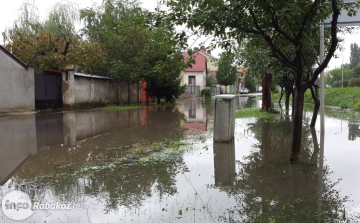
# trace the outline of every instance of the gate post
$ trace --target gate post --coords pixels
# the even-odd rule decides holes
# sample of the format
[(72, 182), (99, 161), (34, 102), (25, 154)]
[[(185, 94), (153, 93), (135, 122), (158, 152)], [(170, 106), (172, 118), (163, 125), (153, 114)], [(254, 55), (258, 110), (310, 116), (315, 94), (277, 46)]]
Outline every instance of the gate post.
[(219, 95), (215, 96), (215, 106), (214, 129), (214, 142), (230, 142), (234, 137), (235, 121), (235, 117), (236, 95), (224, 94), (223, 95)]
[(63, 107), (66, 108), (71, 108), (75, 103), (75, 89), (74, 70), (67, 70), (67, 72), (63, 72), (62, 75), (63, 76), (62, 87)]

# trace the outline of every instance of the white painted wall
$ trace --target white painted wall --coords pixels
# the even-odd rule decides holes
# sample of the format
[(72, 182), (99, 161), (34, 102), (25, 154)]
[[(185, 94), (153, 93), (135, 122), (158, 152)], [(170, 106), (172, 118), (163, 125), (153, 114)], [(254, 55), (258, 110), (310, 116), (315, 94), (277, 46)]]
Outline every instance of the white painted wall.
[(185, 71), (184, 76), (183, 75), (184, 79), (183, 80), (184, 84), (188, 85), (189, 76), (195, 76), (196, 80), (196, 86), (200, 86), (200, 91), (206, 87), (206, 73), (205, 71), (201, 72), (195, 72)]

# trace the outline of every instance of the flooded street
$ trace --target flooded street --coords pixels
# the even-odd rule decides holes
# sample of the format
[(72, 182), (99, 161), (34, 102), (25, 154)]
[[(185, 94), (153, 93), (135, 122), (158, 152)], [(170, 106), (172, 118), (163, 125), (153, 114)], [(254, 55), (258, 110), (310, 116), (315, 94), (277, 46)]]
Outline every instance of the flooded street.
[[(337, 222), (346, 218), (352, 222), (360, 222), (360, 148), (359, 113), (327, 111), (323, 148), (319, 128), (319, 118), (315, 130), (311, 130), (307, 124), (303, 124), (302, 149), (300, 153), (300, 164), (289, 164), (291, 141), (291, 121), (289, 116), (262, 119), (252, 118), (236, 119), (235, 138), (231, 143), (213, 143), (213, 102), (205, 103), (199, 99), (180, 101), (175, 107), (160, 107), (114, 111), (100, 110), (54, 113), (43, 113), (21, 116), (0, 116), (0, 201), (9, 191), (20, 190), (28, 194), (32, 200), (42, 203), (58, 203), (79, 204), (70, 210), (36, 210), (32, 216), (22, 222), (204, 222)], [(261, 107), (261, 101), (247, 97), (238, 97), (237, 102), (238, 109)], [(0, 222), (17, 222), (9, 219), (0, 211)], [(312, 113), (305, 113), (305, 123), (310, 123)]]

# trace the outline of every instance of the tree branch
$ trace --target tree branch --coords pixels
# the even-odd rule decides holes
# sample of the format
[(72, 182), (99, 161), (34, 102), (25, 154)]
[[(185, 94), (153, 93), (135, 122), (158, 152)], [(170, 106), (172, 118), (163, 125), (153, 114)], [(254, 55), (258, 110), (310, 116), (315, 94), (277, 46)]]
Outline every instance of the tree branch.
[(289, 41), (294, 44), (295, 44), (295, 39), (293, 38), (285, 32), (279, 27), (277, 15), (276, 17), (275, 13), (272, 17), (271, 15), (272, 19), (272, 23), (276, 31), (277, 31)]
[(275, 57), (285, 65), (290, 68), (290, 69), (295, 70), (297, 69), (294, 63), (291, 62), (282, 52), (278, 50), (272, 41), (270, 36), (269, 36), (261, 29), (259, 25), (256, 17), (254, 12), (249, 8), (248, 11), (249, 9), (250, 14), (252, 17), (255, 27), (261, 36), (263, 36), (263, 37), (270, 47), (273, 53), (274, 58)]
[(298, 42), (302, 39), (303, 33), (305, 29), (306, 24), (310, 19), (311, 21), (310, 17), (315, 10), (319, 2), (319, 0), (314, 0), (314, 1), (310, 9), (306, 15), (303, 20), (299, 31), (297, 37), (296, 35), (295, 41)]

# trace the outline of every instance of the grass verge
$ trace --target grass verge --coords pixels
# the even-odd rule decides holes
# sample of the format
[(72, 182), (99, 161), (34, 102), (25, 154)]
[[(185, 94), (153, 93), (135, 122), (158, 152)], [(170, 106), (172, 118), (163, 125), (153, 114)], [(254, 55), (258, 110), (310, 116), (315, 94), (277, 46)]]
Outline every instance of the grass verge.
[(253, 117), (260, 118), (273, 117), (279, 115), (274, 113), (264, 111), (261, 109), (255, 108), (257, 109), (247, 109), (237, 110), (235, 114), (235, 117), (238, 118), (248, 118)]
[[(347, 87), (345, 88), (329, 88), (325, 89), (325, 105), (327, 106), (331, 106), (338, 107), (344, 109), (349, 109), (353, 110), (360, 111), (360, 88), (358, 87)], [(307, 90), (305, 94), (305, 103), (308, 103), (313, 104), (313, 101), (310, 90)], [(277, 94), (272, 94), (272, 101), (277, 103), (280, 97), (280, 93), (275, 93)], [(284, 101), (284, 97), (282, 101), (283, 103)]]

